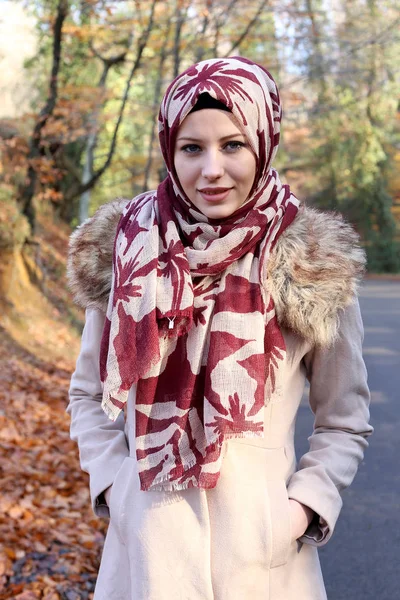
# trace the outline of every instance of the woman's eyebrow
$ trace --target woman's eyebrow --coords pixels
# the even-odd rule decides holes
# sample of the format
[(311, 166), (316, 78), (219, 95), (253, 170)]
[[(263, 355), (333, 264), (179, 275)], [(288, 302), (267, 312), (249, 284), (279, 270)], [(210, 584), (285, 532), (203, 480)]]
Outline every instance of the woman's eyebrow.
[[(226, 135), (220, 138), (219, 141), (224, 141), (228, 139), (236, 138), (240, 137), (245, 138), (244, 134), (240, 133), (234, 133)], [(188, 140), (186, 141), (199, 142), (205, 141), (203, 139), (199, 138), (191, 137), (187, 136), (177, 137), (177, 141)]]

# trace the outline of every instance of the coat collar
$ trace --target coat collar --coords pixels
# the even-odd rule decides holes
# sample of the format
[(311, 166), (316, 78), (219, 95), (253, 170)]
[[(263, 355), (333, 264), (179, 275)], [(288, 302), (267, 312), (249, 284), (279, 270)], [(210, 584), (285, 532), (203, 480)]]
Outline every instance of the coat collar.
[[(291, 330), (313, 345), (330, 346), (337, 337), (340, 312), (353, 302), (365, 265), (365, 254), (358, 244), (358, 236), (350, 225), (338, 214), (326, 213), (302, 206), (293, 222), (278, 239), (267, 264), (265, 285), (274, 299), (277, 317), (281, 326)], [(87, 220), (71, 234), (67, 273), (69, 285), (77, 303), (83, 307), (94, 307), (106, 312), (112, 277), (112, 260), (115, 234), (121, 214), (128, 200), (118, 199), (99, 208), (93, 217)]]

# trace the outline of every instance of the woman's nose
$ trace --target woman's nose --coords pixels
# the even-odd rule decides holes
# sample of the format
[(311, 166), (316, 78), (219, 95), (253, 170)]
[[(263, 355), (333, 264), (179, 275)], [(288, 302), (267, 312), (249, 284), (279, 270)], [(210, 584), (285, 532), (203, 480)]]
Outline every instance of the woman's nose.
[(217, 179), (223, 176), (224, 172), (223, 161), (221, 156), (218, 151), (211, 151), (206, 153), (204, 157), (204, 161), (202, 169), (202, 176), (207, 179), (212, 180)]

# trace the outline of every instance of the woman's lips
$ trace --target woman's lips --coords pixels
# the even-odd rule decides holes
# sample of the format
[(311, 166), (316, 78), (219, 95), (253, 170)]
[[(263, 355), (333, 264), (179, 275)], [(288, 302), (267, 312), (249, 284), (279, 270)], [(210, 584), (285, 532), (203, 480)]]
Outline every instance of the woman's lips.
[(219, 188), (204, 188), (198, 191), (204, 200), (208, 202), (219, 202), (225, 200), (229, 194), (232, 188)]

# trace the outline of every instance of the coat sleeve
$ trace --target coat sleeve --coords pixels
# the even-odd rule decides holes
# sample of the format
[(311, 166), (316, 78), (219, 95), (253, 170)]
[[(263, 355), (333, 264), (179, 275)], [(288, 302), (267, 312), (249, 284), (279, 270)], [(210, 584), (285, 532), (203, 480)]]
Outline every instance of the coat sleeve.
[(124, 431), (124, 416), (122, 412), (114, 423), (105, 414), (101, 408), (102, 390), (99, 367), (100, 344), (105, 319), (105, 315), (101, 310), (89, 307), (86, 311), (86, 319), (82, 337), (81, 348), (75, 371), (72, 375), (69, 392), (70, 401), (67, 410), (71, 417), (70, 435), (72, 439), (78, 443), (80, 459), (82, 469), (89, 474), (91, 500), (94, 512), (99, 516), (109, 516), (109, 510), (103, 498), (103, 492), (113, 483), (115, 476), (125, 457), (129, 455), (128, 443)]
[(342, 312), (338, 339), (330, 349), (313, 348), (304, 358), (307, 374), (310, 384), (310, 405), (315, 417), (313, 432), (309, 439), (309, 450), (299, 461), (298, 469), (291, 478), (288, 487), (288, 496), (315, 510), (316, 515), (309, 527), (299, 541), (320, 547), (329, 541), (332, 534), (342, 506), (341, 491), (350, 485), (354, 478), (368, 443), (366, 439), (373, 431), (369, 423), (369, 394), (366, 369), (362, 355), (363, 328), (358, 300)]

